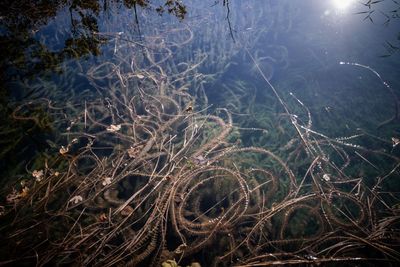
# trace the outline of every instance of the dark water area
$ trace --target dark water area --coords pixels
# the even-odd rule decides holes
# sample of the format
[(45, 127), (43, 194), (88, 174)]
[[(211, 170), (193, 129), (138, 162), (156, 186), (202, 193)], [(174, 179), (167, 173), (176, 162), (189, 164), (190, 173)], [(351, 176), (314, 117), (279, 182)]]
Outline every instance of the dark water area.
[(400, 261), (400, 182), (399, 178), (400, 156), (400, 5), (395, 1), (308, 0), (200, 1), (65, 1), (3, 1), (0, 5), (0, 217), (0, 265), (11, 266), (271, 266), (398, 266)]

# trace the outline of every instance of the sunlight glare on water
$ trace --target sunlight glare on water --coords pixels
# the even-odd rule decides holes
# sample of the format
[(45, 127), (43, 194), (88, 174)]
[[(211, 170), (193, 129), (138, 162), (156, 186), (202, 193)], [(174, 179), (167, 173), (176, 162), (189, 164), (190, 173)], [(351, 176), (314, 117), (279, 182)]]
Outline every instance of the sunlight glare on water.
[(355, 1), (353, 0), (334, 0), (332, 1), (335, 7), (339, 10), (343, 11), (347, 9), (347, 8), (351, 6), (351, 4)]

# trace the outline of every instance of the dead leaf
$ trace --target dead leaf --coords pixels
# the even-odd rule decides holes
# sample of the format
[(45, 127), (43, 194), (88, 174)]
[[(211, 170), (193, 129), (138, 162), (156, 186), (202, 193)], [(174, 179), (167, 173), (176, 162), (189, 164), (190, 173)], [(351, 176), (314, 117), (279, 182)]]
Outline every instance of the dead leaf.
[(24, 198), (28, 196), (29, 192), (29, 188), (25, 186), (19, 194), (20, 199), (21, 198)]
[(327, 174), (325, 174), (321, 177), (326, 181), (330, 181), (331, 179), (329, 175)]
[(135, 158), (140, 152), (143, 146), (135, 146), (137, 147), (132, 147), (127, 150), (128, 154), (130, 158)]
[(101, 222), (103, 222), (107, 221), (108, 218), (107, 217), (105, 213), (103, 213), (99, 215), (98, 220)]
[(59, 148), (59, 153), (62, 155), (66, 154), (67, 152), (68, 154), (69, 149), (68, 145), (67, 147), (61, 146), (60, 150)]
[(6, 202), (10, 204), (14, 203), (18, 203), (18, 202), (20, 199), (20, 197), (16, 190), (13, 188), (12, 192), (6, 196)]
[(400, 145), (400, 139), (393, 137), (391, 138), (393, 147), (396, 147), (399, 143)]
[(104, 186), (111, 184), (112, 180), (112, 178), (110, 177), (105, 177), (102, 183), (103, 187)]
[(43, 170), (34, 170), (32, 173), (32, 175), (35, 179), (37, 182), (41, 182), (43, 178), (44, 173)]
[(84, 200), (83, 199), (82, 196), (78, 195), (73, 197), (68, 201), (73, 203), (76, 204), (80, 202)]
[(111, 124), (106, 130), (110, 132), (115, 132), (120, 130), (121, 128), (121, 124), (116, 125), (112, 124)]

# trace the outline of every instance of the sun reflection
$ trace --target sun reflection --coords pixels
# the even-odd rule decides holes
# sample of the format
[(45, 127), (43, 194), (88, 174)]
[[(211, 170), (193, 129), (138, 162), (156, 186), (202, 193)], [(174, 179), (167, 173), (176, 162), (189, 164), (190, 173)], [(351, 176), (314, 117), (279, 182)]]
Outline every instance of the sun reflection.
[(337, 9), (344, 10), (349, 7), (352, 2), (354, 2), (354, 0), (333, 0), (333, 3)]

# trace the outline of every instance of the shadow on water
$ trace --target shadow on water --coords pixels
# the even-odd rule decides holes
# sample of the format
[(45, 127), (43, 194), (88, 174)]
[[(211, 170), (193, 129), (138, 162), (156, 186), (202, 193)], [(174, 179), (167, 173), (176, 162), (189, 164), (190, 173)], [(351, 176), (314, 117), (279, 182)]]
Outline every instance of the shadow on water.
[[(51, 122), (45, 110), (41, 112), (29, 112), (31, 117), (37, 117), (37, 120), (47, 121), (46, 125), (42, 123), (38, 124), (36, 120), (25, 119), (21, 120), (16, 119), (13, 113), (20, 100), (33, 99), (47, 96), (34, 94), (39, 90), (37, 78), (52, 80), (58, 79), (64, 74), (62, 65), (69, 61), (77, 61), (100, 55), (101, 51), (101, 45), (109, 42), (110, 36), (106, 35), (99, 35), (100, 13), (107, 14), (110, 5), (117, 6), (134, 11), (135, 19), (133, 25), (137, 34), (137, 38), (140, 39), (140, 23), (137, 16), (138, 8), (151, 10), (160, 15), (166, 12), (174, 15), (183, 20), (187, 10), (184, 5), (176, 1), (168, 1), (157, 6), (150, 5), (150, 1), (95, 1), (55, 1), (51, 2), (43, 1), (36, 3), (29, 1), (2, 1), (0, 14), (1, 18), (0, 39), (1, 46), (0, 59), (1, 112), (6, 115), (1, 117), (1, 125), (3, 125), (2, 137), (1, 170), (6, 170), (9, 166), (13, 168), (18, 165), (17, 161), (23, 158), (21, 154), (13, 155), (16, 150), (25, 153), (29, 152), (27, 158), (31, 158), (35, 152), (47, 149), (45, 140), (51, 136)], [(61, 16), (65, 19), (64, 30), (56, 29), (57, 25), (51, 26), (56, 19)], [(77, 85), (85, 83), (85, 78), (78, 78)], [(8, 161), (11, 155), (12, 161)], [(77, 90), (81, 90), (79, 85)]]

